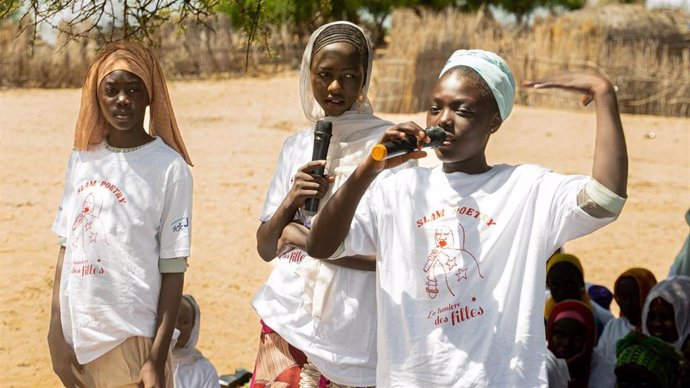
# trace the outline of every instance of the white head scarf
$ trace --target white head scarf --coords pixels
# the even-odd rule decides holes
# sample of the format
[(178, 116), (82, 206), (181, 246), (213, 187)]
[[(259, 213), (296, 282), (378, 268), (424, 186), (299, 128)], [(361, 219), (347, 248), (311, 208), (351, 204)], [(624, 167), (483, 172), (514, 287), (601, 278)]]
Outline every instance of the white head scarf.
[(200, 329), (200, 310), (198, 305), (192, 295), (185, 294), (181, 297), (190, 303), (194, 310), (194, 322), (189, 339), (183, 347), (179, 348), (173, 348), (172, 355), (175, 368), (176, 370), (178, 364), (190, 364), (198, 359), (203, 357), (202, 353), (195, 348), (198, 341)]
[(340, 21), (326, 24), (318, 28), (311, 36), (308, 42), (303, 55), (300, 71), (300, 94), (302, 106), (305, 116), (312, 124), (325, 117), (325, 113), (315, 99), (311, 86), (310, 71), (312, 56), (313, 44), (317, 37), (328, 27), (339, 24), (347, 24), (353, 26), (359, 30), (363, 35), (367, 45), (368, 59), (365, 83), (362, 89), (362, 94), (364, 101), (360, 104), (356, 101), (350, 109), (363, 113), (373, 113), (373, 109), (367, 95), (369, 85), (371, 78), (373, 55), (370, 41), (368, 37), (361, 28), (349, 22), (343, 21)]
[(497, 102), (502, 120), (505, 121), (510, 114), (514, 103), (515, 87), (515, 81), (511, 70), (506, 62), (499, 56), (492, 52), (473, 49), (475, 50), (457, 50), (450, 56), (443, 68), (439, 76), (440, 79), (448, 70), (458, 66), (466, 66), (471, 68), (477, 72), (485, 81), (491, 90)]
[(675, 317), (675, 322), (678, 333), (678, 339), (675, 343), (676, 349), (681, 350), (684, 341), (690, 334), (690, 277), (686, 276), (672, 276), (656, 284), (650, 291), (645, 301), (642, 314), (642, 325), (644, 334), (649, 335), (648, 327), (646, 322), (651, 302), (657, 298), (661, 298), (673, 306)]

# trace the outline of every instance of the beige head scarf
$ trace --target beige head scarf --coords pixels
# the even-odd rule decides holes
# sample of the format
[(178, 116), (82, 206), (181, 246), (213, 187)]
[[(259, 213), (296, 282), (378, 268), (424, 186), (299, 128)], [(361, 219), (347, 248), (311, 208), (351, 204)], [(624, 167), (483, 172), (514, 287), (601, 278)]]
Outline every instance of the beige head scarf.
[(90, 144), (99, 144), (108, 133), (108, 124), (101, 112), (98, 101), (98, 86), (104, 77), (115, 70), (125, 70), (138, 76), (144, 83), (150, 99), (150, 116), (148, 133), (152, 136), (159, 136), (169, 146), (178, 152), (188, 164), (192, 165), (174, 115), (163, 72), (157, 59), (152, 52), (140, 44), (134, 43), (121, 42), (107, 45), (93, 60), (88, 70), (82, 92), (80, 112), (76, 123), (74, 145), (77, 149), (86, 150)]

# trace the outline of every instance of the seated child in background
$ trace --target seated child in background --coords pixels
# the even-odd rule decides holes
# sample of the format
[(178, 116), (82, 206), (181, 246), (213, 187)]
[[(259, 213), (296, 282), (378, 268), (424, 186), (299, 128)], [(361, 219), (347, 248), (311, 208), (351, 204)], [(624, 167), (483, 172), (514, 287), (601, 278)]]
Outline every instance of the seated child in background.
[(547, 287), (549, 288), (551, 297), (546, 302), (544, 318), (547, 320), (555, 304), (569, 299), (578, 300), (589, 306), (593, 312), (595, 319), (595, 325), (597, 329), (597, 338), (602, 332), (604, 327), (609, 320), (613, 319), (612, 313), (608, 310), (596, 303), (592, 303), (585, 285), (583, 268), (579, 259), (575, 255), (564, 253), (557, 253), (550, 258), (546, 265)]
[(678, 382), (679, 365), (680, 356), (673, 347), (660, 339), (632, 331), (617, 343), (617, 360), (615, 372), (617, 379), (617, 388), (645, 387), (656, 388), (674, 388), (679, 387)]
[(569, 388), (589, 387), (591, 366), (598, 362), (599, 354), (594, 352), (594, 346), (596, 342), (596, 331), (593, 314), (589, 306), (577, 300), (566, 300), (555, 305), (548, 320), (546, 331), (548, 348), (556, 357), (567, 361), (570, 378)]
[(616, 343), (630, 332), (634, 330), (641, 331), (641, 319), (644, 303), (649, 292), (656, 283), (656, 279), (652, 272), (643, 268), (631, 268), (622, 273), (615, 282), (614, 287), (614, 297), (620, 308), (620, 317), (612, 320), (607, 323), (601, 336), (597, 344), (598, 351), (611, 362), (611, 367), (615, 366), (616, 358)]
[(179, 313), (177, 320), (176, 327), (180, 332), (177, 342), (172, 352), (173, 368), (175, 379), (175, 388), (219, 388), (219, 380), (216, 369), (202, 354), (196, 347), (198, 341), (200, 329), (200, 310), (198, 305), (194, 298), (189, 294), (185, 294), (182, 298)]
[(642, 314), (643, 333), (659, 338), (668, 343), (675, 345), (676, 349), (680, 350), (686, 337), (690, 334), (690, 277), (684, 276), (674, 276), (661, 281), (651, 289), (646, 299)]

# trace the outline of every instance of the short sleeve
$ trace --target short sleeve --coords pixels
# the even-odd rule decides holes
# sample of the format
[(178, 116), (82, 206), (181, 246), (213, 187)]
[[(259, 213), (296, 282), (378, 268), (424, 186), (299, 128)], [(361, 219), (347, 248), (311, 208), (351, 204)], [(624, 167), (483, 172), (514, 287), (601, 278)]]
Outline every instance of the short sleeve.
[(176, 166), (178, 171), (172, 174), (172, 183), (167, 185), (165, 189), (165, 200), (161, 216), (160, 237), (160, 259), (166, 259), (185, 257), (190, 255), (192, 217), (192, 189), (193, 185), (191, 172), (186, 164), (180, 166)]
[(292, 171), (292, 167), (295, 163), (294, 158), (295, 158), (294, 149), (293, 138), (288, 138), (283, 145), (278, 159), (276, 163), (276, 168), (266, 195), (265, 201), (261, 211), (260, 222), (267, 222), (273, 215), (287, 195), (292, 183), (291, 180), (296, 171)]
[(552, 172), (547, 172), (541, 181), (540, 195), (550, 199), (550, 204), (547, 222), (552, 226), (548, 229), (553, 231), (551, 244), (556, 247), (560, 247), (568, 241), (584, 236), (614, 221), (616, 217), (602, 218), (597, 218), (590, 215), (577, 205), (577, 197), (579, 192), (583, 190), (590, 178), (586, 176), (576, 175), (563, 175)]
[(370, 188), (361, 199), (354, 216), (350, 228), (343, 244), (343, 252), (342, 256), (362, 255), (369, 256), (374, 256), (377, 252), (377, 238), (378, 234), (377, 225), (378, 219), (377, 208), (383, 208), (384, 205), (381, 185), (377, 184), (376, 186)]
[(67, 212), (68, 206), (73, 190), (73, 185), (71, 181), (72, 173), (76, 163), (76, 159), (78, 156), (78, 151), (74, 150), (71, 155), (68, 162), (65, 175), (63, 192), (56, 216), (51, 228), (54, 233), (61, 238), (68, 238), (68, 216)]

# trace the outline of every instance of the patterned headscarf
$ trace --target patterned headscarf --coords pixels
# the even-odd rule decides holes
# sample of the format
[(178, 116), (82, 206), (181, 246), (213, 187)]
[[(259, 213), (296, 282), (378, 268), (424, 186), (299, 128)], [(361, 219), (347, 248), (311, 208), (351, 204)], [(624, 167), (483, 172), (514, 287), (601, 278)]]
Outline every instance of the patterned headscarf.
[(657, 338), (638, 333), (633, 331), (617, 342), (616, 349), (616, 367), (632, 364), (638, 365), (643, 367), (657, 378), (663, 388), (671, 387), (679, 370), (680, 354), (675, 350), (673, 346)]
[[(618, 290), (620, 281), (624, 278), (629, 277), (635, 281), (639, 290), (640, 311), (642, 311), (647, 296), (650, 290), (657, 284), (657, 280), (652, 272), (644, 268), (631, 268), (622, 273), (615, 282), (614, 287), (614, 297), (617, 303), (619, 303), (618, 296)], [(622, 311), (620, 316), (623, 316)]]
[(684, 276), (674, 276), (661, 281), (652, 288), (646, 298), (642, 314), (642, 323), (643, 333), (649, 335), (649, 331), (646, 323), (651, 302), (659, 297), (673, 306), (675, 317), (675, 323), (678, 333), (678, 339), (675, 343), (676, 349), (681, 350), (684, 340), (690, 333), (690, 277)]
[[(350, 109), (362, 113), (373, 114), (373, 108), (367, 96), (368, 89), (370, 82), (373, 56), (370, 42), (368, 38), (361, 28), (349, 22), (341, 21), (326, 24), (317, 29), (311, 36), (308, 42), (303, 55), (300, 71), (300, 94), (303, 110), (306, 118), (313, 123), (325, 117), (325, 113), (314, 97), (311, 85), (310, 71), (312, 58), (315, 53), (314, 43), (322, 33), (328, 34), (327, 39), (319, 39), (319, 43), (320, 47), (316, 47), (317, 51), (326, 44), (341, 42), (345, 42), (351, 44), (361, 52), (365, 52), (366, 56), (362, 59), (366, 61), (365, 68), (366, 73), (365, 80), (361, 93), (363, 100), (362, 102), (356, 101)], [(349, 37), (343, 36), (346, 30), (351, 34), (357, 31), (361, 33), (361, 37)], [(358, 42), (364, 42), (367, 47), (358, 47)], [(341, 27), (343, 25), (350, 26), (345, 29)], [(333, 32), (329, 32), (332, 28)]]
[(179, 153), (189, 165), (192, 165), (175, 118), (162, 69), (157, 59), (153, 53), (139, 43), (120, 42), (107, 45), (93, 60), (88, 70), (82, 93), (80, 110), (76, 125), (74, 144), (75, 148), (82, 150), (87, 150), (89, 145), (101, 143), (108, 133), (109, 126), (100, 109), (98, 99), (98, 88), (103, 78), (110, 73), (116, 70), (124, 70), (136, 75), (144, 82), (150, 101), (149, 135), (161, 137), (164, 142)]

